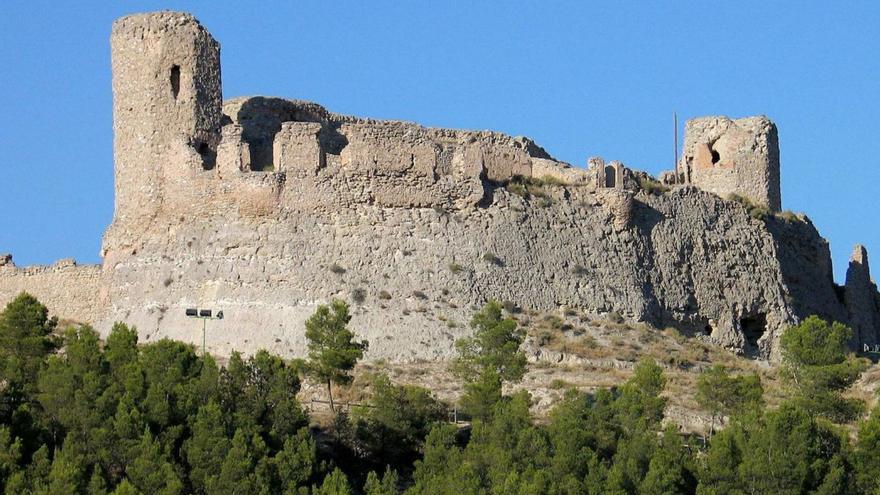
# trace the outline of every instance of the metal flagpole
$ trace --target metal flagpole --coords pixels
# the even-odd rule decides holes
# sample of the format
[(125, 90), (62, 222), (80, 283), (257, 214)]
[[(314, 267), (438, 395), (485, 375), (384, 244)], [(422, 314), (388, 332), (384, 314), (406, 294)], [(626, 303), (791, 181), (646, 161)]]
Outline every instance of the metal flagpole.
[(677, 177), (679, 172), (677, 167), (678, 157), (678, 134), (677, 113), (673, 111), (674, 129), (674, 152), (673, 169)]

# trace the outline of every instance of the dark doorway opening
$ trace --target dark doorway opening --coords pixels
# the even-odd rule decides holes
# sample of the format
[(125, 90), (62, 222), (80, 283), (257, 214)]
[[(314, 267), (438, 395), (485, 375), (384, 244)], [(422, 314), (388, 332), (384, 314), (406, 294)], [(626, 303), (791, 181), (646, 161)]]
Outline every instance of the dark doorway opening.
[(609, 165), (605, 167), (605, 187), (612, 188), (616, 187), (616, 171), (615, 167)]
[(195, 149), (202, 159), (202, 165), (204, 170), (212, 170), (216, 164), (216, 151), (210, 147), (209, 143), (199, 141), (194, 144)]
[(757, 348), (759, 339), (765, 334), (767, 322), (765, 314), (760, 314), (744, 317), (740, 320), (740, 326), (747, 343), (753, 348)]

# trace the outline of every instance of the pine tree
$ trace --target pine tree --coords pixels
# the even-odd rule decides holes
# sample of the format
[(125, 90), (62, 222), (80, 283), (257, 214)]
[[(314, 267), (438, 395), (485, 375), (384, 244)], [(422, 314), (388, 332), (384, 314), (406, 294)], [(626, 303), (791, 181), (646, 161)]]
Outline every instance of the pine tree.
[(204, 491), (212, 479), (219, 475), (221, 466), (230, 449), (230, 442), (226, 435), (223, 413), (217, 403), (211, 402), (198, 410), (194, 423), (191, 425), (192, 435), (184, 445), (184, 452), (186, 460), (190, 468), (190, 480), (197, 491)]
[(8, 396), (18, 394), (28, 395), (34, 391), (39, 371), (43, 365), (43, 359), (58, 346), (58, 339), (52, 335), (58, 320), (48, 318), (48, 309), (32, 296), (26, 293), (21, 293), (7, 305), (0, 315), (0, 379), (8, 383), (2, 395)]
[(457, 340), (455, 344), (458, 355), (452, 365), (452, 371), (464, 381), (465, 392), (461, 399), (462, 408), (476, 419), (487, 420), (495, 404), (500, 400), (503, 382), (518, 382), (525, 373), (527, 361), (525, 355), (520, 349), (525, 337), (525, 331), (519, 328), (516, 321), (510, 317), (504, 317), (501, 304), (493, 299), (472, 317), (470, 324), (474, 331), (474, 336)]
[(880, 493), (880, 457), (880, 411), (880, 404), (874, 408), (868, 419), (861, 423), (859, 430), (854, 456), (854, 462), (856, 469), (856, 482), (861, 493), (871, 494)]
[(842, 422), (848, 421), (858, 416), (865, 406), (860, 400), (841, 397), (841, 392), (854, 383), (867, 366), (865, 360), (857, 358), (850, 353), (848, 346), (852, 333), (851, 329), (837, 322), (830, 325), (816, 316), (810, 316), (799, 325), (787, 329), (780, 339), (788, 380), (795, 392), (798, 403), (811, 413), (821, 415), (833, 421)]
[(354, 341), (354, 335), (347, 327), (351, 318), (348, 305), (343, 301), (334, 299), (329, 306), (320, 304), (315, 312), (305, 323), (308, 343), (308, 370), (315, 379), (322, 383), (326, 383), (330, 402), (331, 410), (335, 410), (332, 395), (332, 384), (348, 384), (352, 379), (350, 372), (369, 346), (366, 340), (360, 342)]
[(244, 430), (239, 429), (235, 433), (228, 452), (221, 465), (217, 476), (208, 479), (206, 493), (219, 495), (226, 494), (252, 494), (261, 493), (268, 489), (268, 480), (261, 479), (258, 475), (258, 467), (265, 454), (265, 446), (257, 435), (250, 439)]
[(389, 468), (387, 468), (381, 480), (373, 470), (369, 472), (363, 489), (364, 495), (397, 495), (399, 492), (398, 488), (399, 478), (397, 472)]
[(284, 493), (293, 495), (302, 487), (307, 487), (314, 473), (317, 463), (315, 442), (311, 438), (307, 428), (302, 428), (293, 436), (288, 437), (285, 441), (283, 447), (275, 456), (273, 461)]
[(88, 484), (86, 491), (87, 495), (107, 495), (107, 484), (101, 470), (100, 466), (96, 464), (93, 467), (92, 475)]
[(115, 490), (114, 489), (113, 495), (141, 495), (141, 492), (132, 484), (126, 479), (123, 479), (119, 485), (118, 484)]
[(44, 490), (35, 490), (39, 494), (70, 494), (79, 493), (84, 484), (84, 470), (82, 467), (82, 458), (72, 453), (76, 450), (72, 443), (68, 438), (63, 449), (56, 449), (55, 453), (55, 457), (52, 463), (48, 478), (48, 484)]
[(149, 430), (145, 430), (137, 449), (138, 454), (126, 468), (127, 479), (141, 492), (159, 495), (175, 495), (181, 493), (183, 489), (183, 485), (176, 473), (172, 464), (164, 453), (160, 444), (153, 437)]
[(5, 426), (0, 426), (0, 494), (4, 491), (7, 480), (15, 473), (19, 472), (19, 468), (18, 464), (21, 459), (21, 441), (18, 439), (13, 439), (9, 428)]
[(351, 495), (351, 489), (346, 475), (338, 468), (335, 468), (330, 474), (326, 476), (320, 487), (313, 488), (313, 495)]
[(725, 416), (742, 413), (749, 409), (758, 408), (763, 405), (763, 387), (757, 374), (735, 377), (731, 376), (723, 366), (717, 365), (700, 374), (698, 378), (696, 399), (699, 405), (711, 413), (711, 421), (709, 435), (713, 435), (716, 422)]

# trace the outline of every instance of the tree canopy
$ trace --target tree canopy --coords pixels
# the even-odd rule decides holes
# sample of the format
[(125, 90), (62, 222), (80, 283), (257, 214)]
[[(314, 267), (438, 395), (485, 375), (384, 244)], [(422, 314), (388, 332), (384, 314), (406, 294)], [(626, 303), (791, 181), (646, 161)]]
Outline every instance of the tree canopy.
[[(636, 363), (624, 384), (590, 391), (568, 390), (542, 421), (532, 417), (533, 399), (526, 391), (503, 394), (501, 383), (522, 379), (526, 364), (519, 348), (523, 332), (492, 303), (474, 317), (474, 337), (463, 345), (459, 359), (466, 396), (479, 411), (468, 427), (448, 422), (447, 409), (427, 388), (395, 383), (387, 374), (374, 374), (364, 403), (349, 413), (336, 414), (333, 425), (313, 425), (297, 400), (300, 368), (263, 350), (249, 357), (234, 352), (222, 367), (210, 356), (199, 356), (191, 345), (165, 340), (141, 345), (136, 329), (117, 323), (103, 342), (88, 325), (59, 330), (42, 305), (29, 296), (20, 296), (0, 314), (0, 355), (3, 366), (21, 362), (23, 369), (4, 369), (0, 423), (0, 492), (11, 494), (185, 494), (278, 493), (287, 495), (514, 494), (877, 494), (880, 487), (876, 473), (880, 470), (880, 406), (858, 425), (856, 439), (835, 423), (843, 390), (864, 365), (846, 350), (847, 329), (811, 318), (782, 336), (791, 394), (776, 407), (766, 409), (757, 375), (735, 375), (720, 366), (703, 371), (696, 381), (698, 401), (714, 416), (725, 416), (724, 427), (703, 444), (667, 422), (667, 374), (650, 358)], [(350, 317), (343, 302), (318, 311), (310, 326), (357, 346), (347, 328)], [(349, 378), (353, 359), (332, 359)]]
[(346, 327), (351, 320), (348, 303), (334, 298), (330, 305), (319, 305), (315, 312), (305, 323), (305, 333), (308, 343), (308, 368), (311, 375), (317, 380), (327, 384), (332, 409), (333, 408), (332, 383), (345, 384), (351, 382), (351, 371), (369, 346), (367, 341), (355, 341), (353, 332)]

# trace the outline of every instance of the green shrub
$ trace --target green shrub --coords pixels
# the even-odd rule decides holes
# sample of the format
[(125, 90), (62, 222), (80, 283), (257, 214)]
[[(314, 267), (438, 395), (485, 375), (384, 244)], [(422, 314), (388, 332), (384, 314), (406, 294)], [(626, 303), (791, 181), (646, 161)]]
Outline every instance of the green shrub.
[(572, 385), (566, 381), (562, 379), (557, 378), (557, 379), (552, 380), (550, 384), (549, 383), (549, 388), (552, 389), (557, 390), (570, 387)]
[(761, 205), (757, 205), (748, 198), (738, 194), (730, 194), (726, 199), (739, 203), (744, 206), (751, 217), (760, 220), (766, 219), (771, 213), (769, 209)]
[(639, 187), (648, 194), (659, 195), (669, 191), (669, 188), (658, 181), (646, 175), (637, 174), (636, 177)]

